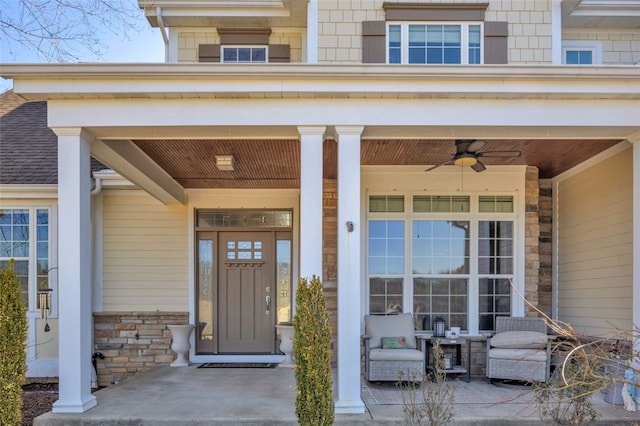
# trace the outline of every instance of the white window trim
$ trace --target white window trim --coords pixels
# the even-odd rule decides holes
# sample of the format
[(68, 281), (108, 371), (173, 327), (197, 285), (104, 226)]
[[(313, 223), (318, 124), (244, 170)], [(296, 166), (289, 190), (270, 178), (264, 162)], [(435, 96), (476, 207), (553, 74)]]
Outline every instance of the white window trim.
[[(246, 64), (258, 64), (269, 63), (269, 50), (267, 45), (220, 45), (220, 63)], [(241, 48), (264, 49), (265, 53), (265, 62), (224, 62), (224, 53), (225, 49), (241, 49)]]
[(389, 58), (389, 26), (396, 25), (400, 25), (401, 29), (401, 60), (399, 65), (403, 65), (410, 64), (408, 60), (408, 37), (408, 29), (409, 25), (457, 25), (461, 27), (461, 60), (460, 64), (412, 64), (415, 65), (469, 65), (469, 26), (474, 25), (480, 26), (480, 64), (484, 64), (484, 22), (480, 21), (389, 21), (386, 23), (385, 42), (385, 62), (390, 65)]
[[(479, 278), (488, 275), (478, 273), (478, 222), (489, 220), (507, 220), (513, 222), (513, 273), (507, 275), (495, 274), (491, 277), (500, 278), (512, 276), (515, 284), (522, 279), (521, 264), (520, 260), (524, 254), (520, 250), (524, 245), (524, 223), (520, 211), (523, 207), (523, 195), (517, 192), (460, 192), (454, 193), (450, 191), (446, 192), (388, 191), (368, 191), (364, 203), (366, 230), (364, 240), (364, 296), (365, 300), (364, 307), (367, 315), (370, 311), (370, 279), (368, 262), (369, 258), (369, 245), (368, 224), (370, 220), (405, 220), (405, 265), (403, 277), (403, 312), (413, 312), (413, 300), (411, 262), (412, 229), (413, 221), (422, 219), (435, 220), (466, 220), (470, 222), (470, 274), (463, 276), (468, 278), (469, 282), (468, 291), (468, 334), (473, 335), (479, 335), (479, 287), (470, 283), (479, 283)], [(413, 213), (413, 195), (468, 195), (470, 199), (470, 212), (460, 213)], [(375, 213), (369, 212), (369, 197), (379, 195), (392, 195), (405, 196), (405, 212)], [(479, 199), (481, 195), (495, 195), (499, 196), (508, 195), (513, 197), (513, 212), (488, 213), (479, 211)], [(520, 299), (516, 291), (512, 289), (511, 298), (511, 315), (516, 316), (523, 315), (522, 308), (524, 304)], [(447, 275), (446, 278), (460, 278), (460, 275)], [(522, 286), (516, 285), (516, 289), (522, 293)], [(390, 277), (384, 274), (379, 277)]]
[(40, 209), (46, 209), (49, 213), (49, 269), (50, 267), (48, 286), (53, 289), (51, 314), (47, 318), (57, 318), (58, 314), (58, 305), (57, 301), (58, 287), (58, 276), (57, 269), (50, 269), (56, 267), (58, 263), (57, 250), (57, 205), (53, 204), (13, 204), (3, 200), (2, 209), (14, 210), (19, 209), (24, 209), (29, 210), (29, 274), (28, 278), (29, 306), (27, 306), (27, 318), (40, 318), (40, 312), (37, 306), (37, 230), (36, 210)]
[(562, 64), (566, 65), (566, 58), (567, 52), (572, 51), (591, 51), (593, 60), (592, 65), (597, 65), (602, 63), (602, 41), (582, 40), (566, 40), (562, 42)]

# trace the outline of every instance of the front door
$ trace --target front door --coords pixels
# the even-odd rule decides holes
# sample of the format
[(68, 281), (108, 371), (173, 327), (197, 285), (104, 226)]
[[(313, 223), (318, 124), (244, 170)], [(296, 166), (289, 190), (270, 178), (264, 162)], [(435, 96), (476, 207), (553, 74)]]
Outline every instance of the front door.
[(241, 232), (218, 232), (218, 272), (217, 281), (218, 353), (238, 354), (243, 353), (275, 353), (275, 303), (274, 232)]

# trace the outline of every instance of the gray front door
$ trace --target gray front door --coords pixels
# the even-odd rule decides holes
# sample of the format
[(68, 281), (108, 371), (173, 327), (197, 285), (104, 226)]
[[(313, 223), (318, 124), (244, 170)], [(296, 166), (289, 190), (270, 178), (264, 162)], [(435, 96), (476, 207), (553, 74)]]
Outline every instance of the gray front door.
[(275, 303), (274, 236), (273, 232), (243, 232), (218, 232), (218, 287), (217, 308), (218, 316), (218, 352), (231, 354), (254, 353), (275, 353)]

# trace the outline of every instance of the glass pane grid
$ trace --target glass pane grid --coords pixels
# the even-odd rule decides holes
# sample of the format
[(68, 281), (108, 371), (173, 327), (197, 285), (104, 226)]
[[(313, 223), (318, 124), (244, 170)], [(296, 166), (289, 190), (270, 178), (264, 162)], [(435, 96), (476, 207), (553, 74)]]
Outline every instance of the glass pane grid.
[(427, 329), (429, 329), (434, 319), (441, 316), (445, 321), (447, 327), (454, 326), (458, 326), (465, 331), (468, 327), (468, 279), (430, 278), (414, 277), (413, 282), (414, 297), (413, 302), (416, 319), (416, 327), (420, 325)]
[(292, 227), (292, 220), (293, 216), (291, 211), (256, 211), (249, 210), (245, 211), (197, 211), (197, 226), (205, 228), (220, 228), (243, 227), (259, 227), (280, 228), (287, 229)]
[(465, 212), (470, 212), (470, 196), (446, 195), (439, 195), (435, 196), (429, 195), (418, 195), (413, 197), (413, 212), (418, 213), (442, 213)]
[(369, 312), (372, 314), (391, 314), (403, 312), (402, 294), (403, 294), (403, 278), (370, 278), (370, 303)]
[(479, 196), (479, 211), (482, 213), (513, 213), (514, 209), (513, 196)]
[(507, 316), (511, 315), (511, 288), (508, 279), (504, 278), (481, 278), (479, 288), (479, 329), (482, 331), (491, 331), (495, 329), (495, 318), (498, 316)]
[(433, 274), (442, 275), (469, 274), (470, 255), (469, 250), (469, 221), (435, 221), (419, 220), (413, 222), (412, 251), (412, 274)]
[(389, 212), (404, 212), (404, 196), (400, 195), (394, 196), (379, 195), (369, 196), (369, 212), (380, 212), (384, 213)]

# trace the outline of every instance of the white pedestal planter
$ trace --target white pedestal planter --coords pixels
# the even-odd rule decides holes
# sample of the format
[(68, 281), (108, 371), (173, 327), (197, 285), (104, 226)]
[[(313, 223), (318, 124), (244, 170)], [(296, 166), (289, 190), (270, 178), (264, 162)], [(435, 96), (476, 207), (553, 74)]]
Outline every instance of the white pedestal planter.
[(278, 366), (287, 367), (293, 367), (294, 363), (292, 357), (293, 345), (294, 329), (292, 325), (277, 324), (276, 328), (280, 337), (280, 351), (284, 353), (286, 359)]
[(172, 367), (189, 366), (190, 364), (187, 355), (191, 347), (189, 338), (191, 333), (195, 326), (190, 324), (188, 325), (167, 325), (172, 335), (172, 341), (171, 348), (177, 355), (176, 360), (169, 365)]

